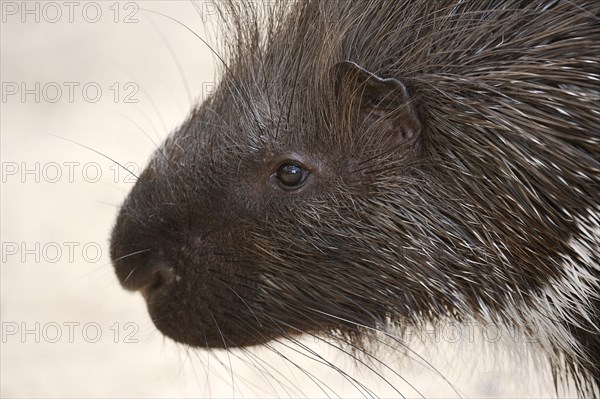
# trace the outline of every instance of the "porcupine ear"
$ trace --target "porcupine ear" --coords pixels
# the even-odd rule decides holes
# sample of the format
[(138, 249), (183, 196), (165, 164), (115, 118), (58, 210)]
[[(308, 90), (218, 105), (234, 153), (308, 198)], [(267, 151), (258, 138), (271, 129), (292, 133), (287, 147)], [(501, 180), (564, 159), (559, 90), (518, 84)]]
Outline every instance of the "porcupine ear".
[(359, 110), (363, 125), (367, 127), (377, 122), (381, 123), (381, 128), (395, 136), (396, 142), (399, 144), (417, 140), (421, 133), (421, 125), (413, 102), (404, 84), (395, 78), (383, 78), (376, 75), (350, 61), (342, 61), (334, 64), (335, 82), (335, 92), (339, 102), (346, 103), (351, 103), (353, 107), (357, 105)]

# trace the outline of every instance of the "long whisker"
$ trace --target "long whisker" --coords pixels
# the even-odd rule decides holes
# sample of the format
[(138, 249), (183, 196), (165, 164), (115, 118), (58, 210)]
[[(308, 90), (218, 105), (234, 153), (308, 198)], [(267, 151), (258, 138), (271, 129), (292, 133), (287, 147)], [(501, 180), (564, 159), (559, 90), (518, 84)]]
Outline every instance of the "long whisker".
[(91, 151), (107, 159), (116, 164), (128, 173), (135, 177), (137, 181), (141, 181), (137, 175), (128, 169), (120, 163), (107, 155), (93, 148), (83, 144), (67, 138), (53, 134), (49, 133), (44, 133), (46, 134), (69, 142)]

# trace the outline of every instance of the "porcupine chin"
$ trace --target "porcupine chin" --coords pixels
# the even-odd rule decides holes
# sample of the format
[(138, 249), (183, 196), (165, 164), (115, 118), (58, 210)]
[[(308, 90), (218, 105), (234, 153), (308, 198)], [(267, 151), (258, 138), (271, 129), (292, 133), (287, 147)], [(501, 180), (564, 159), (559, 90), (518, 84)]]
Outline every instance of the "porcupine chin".
[(400, 1), (392, 2), (300, 1), (264, 9), (233, 0), (218, 6), (225, 20), (224, 75), (218, 90), (192, 112), (190, 118), (160, 147), (122, 207), (111, 240), (111, 255), (117, 274), (125, 288), (142, 291), (157, 329), (176, 341), (196, 347), (245, 347), (305, 333), (332, 335), (360, 348), (379, 331), (447, 320), (476, 320), (535, 330), (540, 348), (549, 360), (556, 383), (570, 379), (581, 396), (594, 394), (600, 381), (600, 150), (599, 105), (600, 4), (596, 1)]

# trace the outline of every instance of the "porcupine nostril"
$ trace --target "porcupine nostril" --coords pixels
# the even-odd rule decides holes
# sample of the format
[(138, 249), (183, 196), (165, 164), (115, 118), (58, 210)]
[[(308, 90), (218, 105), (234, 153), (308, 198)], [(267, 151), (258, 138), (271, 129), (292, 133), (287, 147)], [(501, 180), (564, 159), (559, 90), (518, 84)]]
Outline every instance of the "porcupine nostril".
[(132, 259), (120, 259), (115, 262), (115, 266), (119, 280), (124, 288), (131, 291), (140, 291), (146, 300), (149, 295), (162, 290), (170, 285), (177, 279), (174, 270), (167, 261), (146, 256), (142, 258)]
[(138, 279), (139, 286), (138, 290), (146, 300), (151, 295), (169, 286), (176, 280), (174, 270), (170, 267), (161, 262), (158, 262), (143, 271), (144, 275)]

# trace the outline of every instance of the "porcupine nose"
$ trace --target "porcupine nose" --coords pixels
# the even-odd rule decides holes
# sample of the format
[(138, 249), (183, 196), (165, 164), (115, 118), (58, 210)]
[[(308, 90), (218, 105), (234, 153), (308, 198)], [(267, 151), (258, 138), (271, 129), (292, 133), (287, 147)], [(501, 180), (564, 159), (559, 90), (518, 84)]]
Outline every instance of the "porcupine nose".
[(145, 268), (139, 280), (140, 287), (138, 289), (142, 295), (147, 300), (152, 295), (165, 289), (175, 281), (175, 274), (172, 268), (162, 263), (155, 263), (149, 267)]
[(110, 255), (117, 277), (123, 288), (132, 291), (138, 291), (147, 299), (151, 295), (159, 292), (163, 292), (177, 280), (173, 263), (165, 253), (166, 244), (162, 234), (162, 227), (148, 227), (146, 221), (153, 210), (137, 210), (125, 204), (120, 212), (112, 232), (110, 243)]
[(113, 260), (118, 277), (121, 284), (125, 289), (133, 291), (139, 291), (147, 300), (149, 296), (165, 289), (175, 281), (175, 273), (173, 268), (164, 260), (159, 257), (145, 256), (138, 258), (123, 259)]

